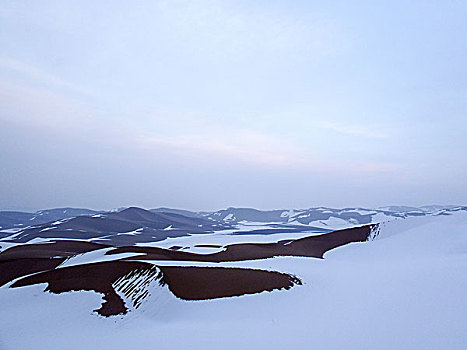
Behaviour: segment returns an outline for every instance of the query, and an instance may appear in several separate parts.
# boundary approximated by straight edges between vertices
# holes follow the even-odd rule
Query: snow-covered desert
[[[368,1],[240,0],[6,0],[0,1],[0,350],[467,350],[467,0],[437,1],[415,0]]]
[[[304,349],[463,349],[467,347],[467,305],[465,298],[467,285],[467,207],[414,208],[392,207],[374,210],[358,208],[333,209],[327,208],[281,211],[274,217],[268,212],[234,208],[210,213],[175,213],[167,209],[144,210],[139,208],[129,208],[114,212],[90,213],[69,218],[64,212],[59,220],[29,226],[19,221],[2,230],[0,265],[3,285],[0,289],[0,349],[281,349],[285,348]],[[86,229],[59,229],[77,218],[86,218],[102,230],[108,218],[119,217],[127,223],[141,222],[119,233],[117,225],[103,234],[88,224]],[[5,222],[13,213],[1,212],[0,217]],[[144,236],[148,231],[157,238],[149,242]],[[244,218],[255,213],[255,222]],[[31,230],[35,234],[25,238]]]

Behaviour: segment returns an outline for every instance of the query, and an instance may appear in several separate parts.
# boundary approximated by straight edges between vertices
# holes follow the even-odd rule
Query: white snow
[[[23,230],[23,228],[8,228],[10,229],[5,229],[1,230],[1,232],[6,233],[15,233],[19,231]]]
[[[118,233],[117,235],[136,235],[140,234],[143,230],[143,228],[138,228],[138,229],[131,231]]]
[[[231,213],[227,215],[226,215],[223,220],[225,221],[234,220],[235,218],[233,214]]]
[[[281,271],[297,275],[305,283],[288,291],[277,291],[239,297],[187,302],[175,298],[168,290],[155,285],[151,286],[151,294],[138,309],[123,317],[101,318],[91,311],[99,307],[102,296],[89,292],[74,292],[57,295],[42,292],[46,285],[40,285],[16,289],[0,288],[0,348],[5,350],[40,349],[131,349],[296,349],[376,349],[380,350],[415,349],[463,350],[467,348],[467,304],[465,297],[467,288],[467,212],[460,212],[449,216],[418,217],[396,220],[382,224],[377,238],[371,242],[349,244],[335,249],[325,254],[325,259],[283,257],[279,258],[219,264],[215,266],[239,266]],[[221,234],[185,236],[189,242],[214,244]]]
[[[60,265],[60,268],[65,267],[83,264],[94,262],[100,262],[113,260],[126,258],[127,257],[133,256],[136,254],[128,253],[124,253],[108,255],[104,254],[114,248],[105,248],[103,249],[97,250],[77,255],[68,259]]]
[[[397,218],[393,216],[389,216],[381,212],[375,213],[377,214],[372,215],[371,219],[373,223],[378,223],[392,220],[397,219]]]
[[[288,211],[283,211],[280,216],[281,217],[291,217],[295,215],[297,213],[292,209]]]
[[[356,225],[343,219],[336,217],[332,216],[328,219],[324,220],[319,220],[311,221],[308,226],[311,226],[321,228],[330,229],[334,230],[335,229],[341,229],[351,227]]]
[[[302,232],[271,233],[265,234],[256,234],[252,232],[248,234],[232,235],[235,232],[256,230],[273,229],[263,223],[247,224],[239,224],[233,229],[217,231],[209,234],[196,234],[178,237],[170,237],[161,241],[146,243],[138,243],[137,246],[151,246],[167,248],[174,246],[188,247],[182,251],[201,253],[209,253],[223,250],[223,246],[230,244],[241,243],[265,243],[276,242],[280,240],[293,239],[301,238],[306,236],[322,234],[322,232],[315,232],[311,230]],[[219,245],[222,248],[212,248],[194,247],[199,244]]]
[[[47,227],[41,230],[39,231],[42,232],[52,230],[56,228],[57,227]]]

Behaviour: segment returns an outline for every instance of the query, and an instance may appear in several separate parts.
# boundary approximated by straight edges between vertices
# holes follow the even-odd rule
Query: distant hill
[[[467,207],[456,206],[427,206],[420,208],[401,206],[390,206],[376,209],[358,208],[338,208],[318,207],[303,209],[261,210],[250,208],[229,208],[211,212],[196,212],[167,208],[159,208],[148,210],[136,207],[130,207],[115,211],[102,212],[78,208],[60,208],[43,210],[33,213],[6,211],[0,212],[0,241],[14,243],[24,243],[33,240],[68,239],[91,240],[98,243],[112,244],[117,246],[158,241],[171,237],[211,233],[230,229],[232,235],[265,235],[283,232],[328,232],[334,230],[416,216],[447,215],[460,210],[467,210]]]
[[[32,226],[78,216],[89,215],[94,215],[100,213],[100,212],[88,209],[78,208],[56,208],[41,210],[33,213],[14,211],[0,211],[0,228],[5,229]]]

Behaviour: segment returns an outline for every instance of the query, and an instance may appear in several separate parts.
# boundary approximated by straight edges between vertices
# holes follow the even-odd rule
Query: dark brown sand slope
[[[53,269],[62,263],[68,258],[86,252],[104,248],[109,246],[87,242],[62,240],[55,242],[40,244],[30,244],[11,247],[0,253],[0,286],[1,286],[17,278],[30,274]]]
[[[58,266],[66,260],[65,258],[26,258],[22,259],[16,259],[10,260],[0,261],[0,287],[17,278],[38,272],[45,271],[53,269]]]
[[[36,244],[29,244],[19,245],[12,247],[0,252],[0,261],[4,260],[8,260],[28,257],[29,258],[41,258],[64,257],[69,257],[83,253],[108,247],[111,247],[107,245],[83,241],[69,240],[60,240],[51,242]]]
[[[335,231],[330,233],[293,240],[280,241],[276,243],[258,244],[249,243],[228,245],[223,251],[209,254],[198,254],[182,251],[182,247],[177,246],[166,249],[154,247],[137,247],[133,246],[116,248],[106,254],[129,253],[138,253],[137,257],[124,259],[128,260],[142,259],[151,260],[168,260],[214,262],[237,261],[270,258],[276,256],[302,256],[322,258],[324,253],[334,248],[352,242],[365,241],[375,225],[367,225],[359,227]],[[0,253],[0,286],[22,276],[55,268],[68,258],[81,253],[111,247],[107,245],[81,241],[61,240],[55,242],[40,244],[29,244],[12,247]],[[212,245],[197,245],[207,247],[219,247]]]
[[[302,285],[301,281],[294,276],[283,273],[255,269],[235,268],[209,267],[158,266],[163,275],[162,283],[167,284],[170,291],[179,298],[187,300],[202,300],[226,297],[239,296],[247,294],[253,294],[265,291],[271,291],[277,289],[289,289],[297,284]]]
[[[300,239],[283,241],[275,243],[251,243],[227,245],[223,251],[209,254],[199,254],[181,251],[177,251],[154,247],[120,247],[109,251],[105,254],[132,253],[140,253],[136,258],[139,260],[169,260],[188,261],[211,262],[220,262],[250,260],[270,258],[276,256],[303,256],[308,257],[323,258],[324,253],[334,248],[353,242],[361,242],[366,241],[372,229],[375,225],[367,225],[358,227],[334,231],[330,233],[320,235],[305,237]],[[130,257],[124,260],[129,260],[136,259]]]
[[[152,264],[136,261],[136,259],[212,262],[237,261],[270,258],[276,256],[300,256],[322,258],[325,252],[348,243],[364,241],[368,238],[375,224],[335,231],[330,233],[293,240],[287,240],[267,244],[251,243],[227,245],[223,251],[209,254],[197,254],[188,252],[152,247],[122,247],[113,249],[106,254],[133,253],[137,256],[114,261],[94,263],[55,269],[59,265],[68,258],[81,253],[110,247],[106,245],[87,242],[66,240],[43,244],[22,245],[10,248],[0,253],[0,285],[21,277],[34,273],[15,282],[11,287],[17,287],[41,283],[48,283],[46,291],[57,293],[81,290],[95,291],[104,294],[104,302],[97,312],[104,316],[123,314],[129,310],[117,291],[125,295],[136,309],[149,292],[145,287],[152,281],[156,280],[166,285],[177,297],[188,300],[199,300],[242,295],[283,288],[287,289],[302,282],[293,276],[276,272],[238,268],[161,266],[159,269]]]
[[[85,290],[86,291],[93,291],[104,294],[104,302],[99,309],[93,310],[103,316],[108,316],[121,314],[125,314],[128,310],[124,302],[115,290],[113,284],[118,281],[118,285],[123,287],[123,293],[127,296],[136,298],[139,296],[136,284],[129,283],[126,287],[122,282],[127,281],[131,278],[140,276],[144,276],[142,284],[148,283],[153,280],[158,278],[158,272],[156,267],[151,264],[140,262],[132,262],[113,261],[109,262],[102,262],[61,268],[50,271],[40,273],[20,279],[10,286],[13,288],[43,283],[49,284],[45,290],[58,294],[65,292]]]
[[[64,292],[84,290],[98,292],[104,294],[104,301],[100,308],[94,311],[103,316],[109,316],[127,313],[128,309],[123,300],[115,291],[119,291],[132,301],[134,308],[138,307],[143,299],[149,295],[149,291],[145,287],[152,281],[158,280],[160,285],[167,285],[170,291],[179,298],[187,300],[201,300],[244,295],[279,289],[288,289],[302,282],[297,278],[287,274],[269,271],[237,268],[163,266],[158,268],[154,265],[142,262],[110,261],[67,267],[40,273],[20,279],[12,284],[12,288],[27,286],[42,283],[48,283],[46,291],[59,294]]]

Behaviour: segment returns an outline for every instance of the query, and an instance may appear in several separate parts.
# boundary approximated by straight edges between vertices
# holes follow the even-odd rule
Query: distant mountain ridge
[[[462,210],[466,210],[466,206],[427,206],[419,208],[403,206],[392,206],[375,209],[361,208],[360,207],[354,208],[349,207],[343,208],[316,207],[307,209],[273,210],[262,211],[250,208],[229,208],[213,212],[203,212],[198,214],[212,220],[233,223],[238,223],[243,221],[252,222],[275,223],[320,226],[326,226],[328,220],[339,220],[353,225],[360,224],[365,224],[383,221],[396,218],[403,218],[411,216],[440,215],[444,213],[449,214],[450,211]]]
[[[220,224],[202,217],[189,217],[174,213],[159,212],[155,213],[141,208],[130,207],[117,212],[112,211],[94,214],[87,212],[83,215],[62,218],[67,214],[61,210],[62,219],[41,224],[28,226],[9,233],[8,240],[21,243],[27,242],[37,238],[46,239],[60,238],[90,240],[101,243],[111,243],[116,245],[131,244],[138,242],[149,242],[156,241],[170,237],[176,237],[189,234],[204,233],[230,226],[226,224]],[[59,216],[53,215],[54,220]],[[66,211],[75,213],[77,211]]]
[[[99,213],[103,213],[103,211],[99,211],[83,208],[72,208],[66,207],[64,208],[57,208],[40,210],[33,213],[17,211],[0,211],[0,229],[5,229],[22,227],[37,225],[73,217],[80,216],[94,215]]]
[[[0,212],[0,240],[5,242],[26,243],[34,240],[67,239],[88,240],[99,243],[118,245],[129,245],[163,240],[168,238],[196,234],[212,233],[217,231],[230,230],[233,235],[255,234],[262,235],[283,232],[328,232],[334,230],[416,216],[439,215],[447,215],[460,210],[467,210],[466,206],[427,206],[420,208],[401,206],[391,206],[377,209],[357,208],[340,208],[317,207],[305,209],[275,210],[259,210],[251,208],[229,208],[211,212],[197,212],[168,208],[157,208],[148,210],[136,207],[132,207],[104,212],[79,208],[60,208],[41,210],[35,213],[30,213],[6,211]]]

